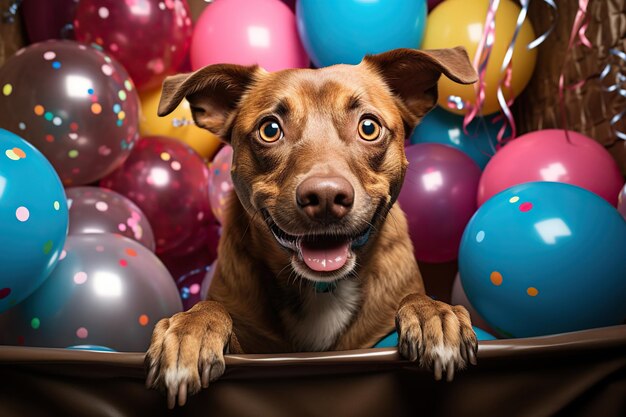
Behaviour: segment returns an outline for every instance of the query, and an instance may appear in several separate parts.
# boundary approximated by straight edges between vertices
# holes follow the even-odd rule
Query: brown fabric
[[[569,129],[578,131],[594,139],[606,147],[620,165],[622,173],[626,175],[626,142],[617,138],[609,123],[612,116],[626,109],[626,99],[615,92],[606,92],[602,89],[614,83],[616,71],[626,74],[626,62],[610,55],[609,50],[613,48],[622,51],[626,50],[626,0],[590,0],[588,8],[589,23],[586,34],[592,45],[592,49],[581,45],[574,47],[565,67],[565,75],[566,85],[571,85],[583,80],[589,80],[580,88],[566,93],[565,105]],[[555,29],[545,42],[539,47],[536,67],[531,81],[516,103],[516,120],[521,133],[540,129],[561,128],[558,100],[558,81],[564,61],[570,34],[577,10],[578,2],[573,0],[555,0],[558,10]],[[551,26],[553,19],[550,9],[542,0],[530,4],[529,17],[537,33],[542,33]],[[607,64],[611,64],[614,69],[604,82],[600,82],[599,75]],[[626,132],[626,116],[616,126],[621,132]]]
[[[168,412],[162,395],[144,388],[143,354],[85,352],[51,349],[0,347],[0,417],[44,416],[295,416],[534,416],[600,416],[626,416],[626,325],[607,328],[547,337],[480,342],[479,366],[458,374],[453,383],[435,382],[430,374],[398,358],[395,349],[377,349],[343,352],[277,355],[231,355],[226,357],[227,369],[225,375],[200,394],[190,399],[185,407]]]

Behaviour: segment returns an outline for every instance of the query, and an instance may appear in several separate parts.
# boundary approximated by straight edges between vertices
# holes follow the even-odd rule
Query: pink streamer
[[[565,108],[565,90],[566,88],[564,79],[566,66],[572,50],[575,44],[581,44],[589,48],[591,47],[591,43],[586,36],[586,30],[588,26],[587,18],[587,11],[589,0],[578,0],[578,12],[575,17],[566,52],[558,82],[558,95],[562,129],[564,130],[567,142],[570,142],[567,119]],[[574,87],[579,88],[587,81],[585,80],[574,84]]]

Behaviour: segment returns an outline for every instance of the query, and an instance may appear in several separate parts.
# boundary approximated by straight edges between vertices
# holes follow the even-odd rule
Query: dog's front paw
[[[224,355],[232,330],[232,319],[219,303],[206,301],[198,303],[189,311],[176,314],[170,318],[159,321],[155,327],[145,360],[148,371],[146,387],[160,390],[166,393],[169,408],[174,408],[177,399],[180,406],[185,404],[188,396],[196,393],[202,388],[208,387],[209,383],[222,375],[225,368]]]
[[[406,297],[401,303],[396,316],[396,325],[399,336],[398,348],[401,355],[412,361],[419,360],[420,366],[434,371],[435,380],[440,380],[445,371],[448,381],[452,381],[456,369],[463,369],[469,363],[476,365],[476,355],[478,346],[476,336],[472,328],[469,314],[463,306],[452,306],[445,303],[433,300],[427,296],[414,294]]]

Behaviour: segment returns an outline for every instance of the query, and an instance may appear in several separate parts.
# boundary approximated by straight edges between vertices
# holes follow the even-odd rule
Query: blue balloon
[[[493,122],[494,117],[476,117],[467,127],[468,134],[464,134],[463,123],[464,117],[451,113],[439,107],[437,107],[428,113],[414,130],[410,138],[411,144],[424,143],[438,143],[447,145],[457,148],[469,156],[483,169],[495,152],[495,148],[498,133],[504,121]],[[510,128],[506,129],[505,138],[510,134]]]
[[[90,351],[111,352],[116,352],[116,350],[104,346],[96,345],[74,345],[76,346],[71,346],[66,348],[66,349],[73,350]]]
[[[476,335],[478,341],[483,341],[496,340],[496,337],[495,337],[489,333],[473,325],[473,329]]]
[[[394,331],[382,339],[373,346],[375,348],[383,348],[398,347],[398,332]],[[476,335],[478,341],[495,340],[496,338],[487,332],[473,325],[473,329]]]
[[[397,48],[419,48],[422,42],[426,23],[427,7],[426,0],[298,0],[296,7],[297,22],[300,37],[309,56],[317,68],[340,63],[358,64],[366,54],[380,53]]]
[[[23,300],[37,289],[51,273],[59,258],[66,238],[68,225],[68,211],[63,186],[53,167],[39,151],[20,137],[4,129],[0,130],[0,313]]]
[[[530,337],[621,324],[626,316],[626,222],[612,206],[599,196],[582,188],[564,183],[548,182],[533,182],[512,187],[496,195],[479,208],[465,229],[460,248],[459,265],[462,284],[471,303],[485,320],[498,332],[509,337]]]

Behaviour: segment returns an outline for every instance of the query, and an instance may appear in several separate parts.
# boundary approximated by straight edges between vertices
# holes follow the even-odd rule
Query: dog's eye
[[[380,124],[376,121],[370,118],[364,118],[359,122],[358,131],[361,138],[367,141],[373,141],[379,138],[381,132],[381,128]]]
[[[269,119],[261,124],[259,131],[259,135],[262,140],[269,143],[273,143],[282,138],[283,134],[282,130],[279,123],[273,119]]]

